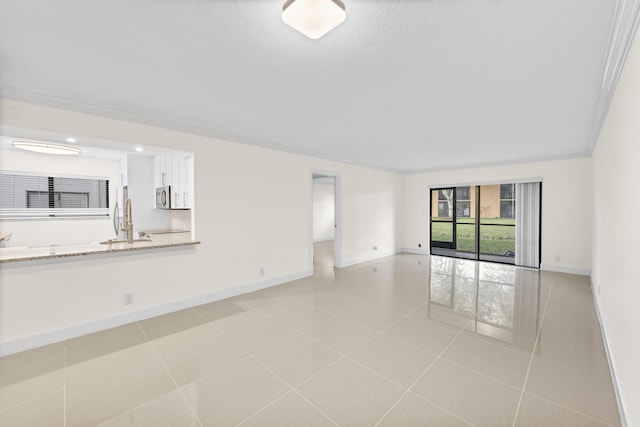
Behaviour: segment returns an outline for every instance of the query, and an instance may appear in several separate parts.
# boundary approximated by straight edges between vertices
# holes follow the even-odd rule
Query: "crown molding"
[[[631,44],[633,40],[640,21],[640,0],[616,0],[615,12],[613,16],[606,55],[603,61],[600,86],[590,134],[590,142],[587,152],[590,157],[594,150],[607,114]]]
[[[330,161],[397,174],[403,174],[402,170],[385,167],[380,165],[363,162],[357,162],[346,159],[324,155],[310,150],[298,149],[266,141],[244,138],[237,135],[219,131],[198,125],[177,121],[173,119],[143,114],[96,104],[92,104],[15,87],[0,87],[0,98],[22,102],[53,108],[60,109],[116,120],[122,121],[210,138],[228,142],[242,144]]]

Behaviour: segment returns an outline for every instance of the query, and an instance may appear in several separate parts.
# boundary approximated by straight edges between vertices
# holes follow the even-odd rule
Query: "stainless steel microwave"
[[[156,188],[156,208],[163,209],[172,209],[171,192],[171,186],[164,186]]]

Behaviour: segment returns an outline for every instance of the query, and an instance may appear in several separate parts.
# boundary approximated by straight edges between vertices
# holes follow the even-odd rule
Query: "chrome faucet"
[[[121,230],[126,232],[127,236],[127,243],[132,244],[133,242],[133,232],[132,209],[132,205],[131,207],[132,202],[130,198],[128,198],[125,205],[124,222],[123,226]]]

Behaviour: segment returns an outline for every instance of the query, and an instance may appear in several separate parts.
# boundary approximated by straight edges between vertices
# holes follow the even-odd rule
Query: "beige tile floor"
[[[298,281],[6,357],[0,359],[0,425],[5,426],[318,426],[588,426],[621,425],[588,278],[463,260],[404,254],[333,271],[331,243],[316,244],[315,275]]]

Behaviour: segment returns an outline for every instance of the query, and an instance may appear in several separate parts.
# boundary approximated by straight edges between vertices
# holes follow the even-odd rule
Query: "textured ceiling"
[[[283,0],[0,0],[0,96],[92,113],[221,138],[403,172],[588,155],[599,128],[600,115],[606,108],[612,87],[603,84],[609,62],[618,66],[623,55],[610,55],[610,40],[619,2],[595,0],[346,0],[347,20],[320,40],[310,40],[283,23],[280,16]]]

